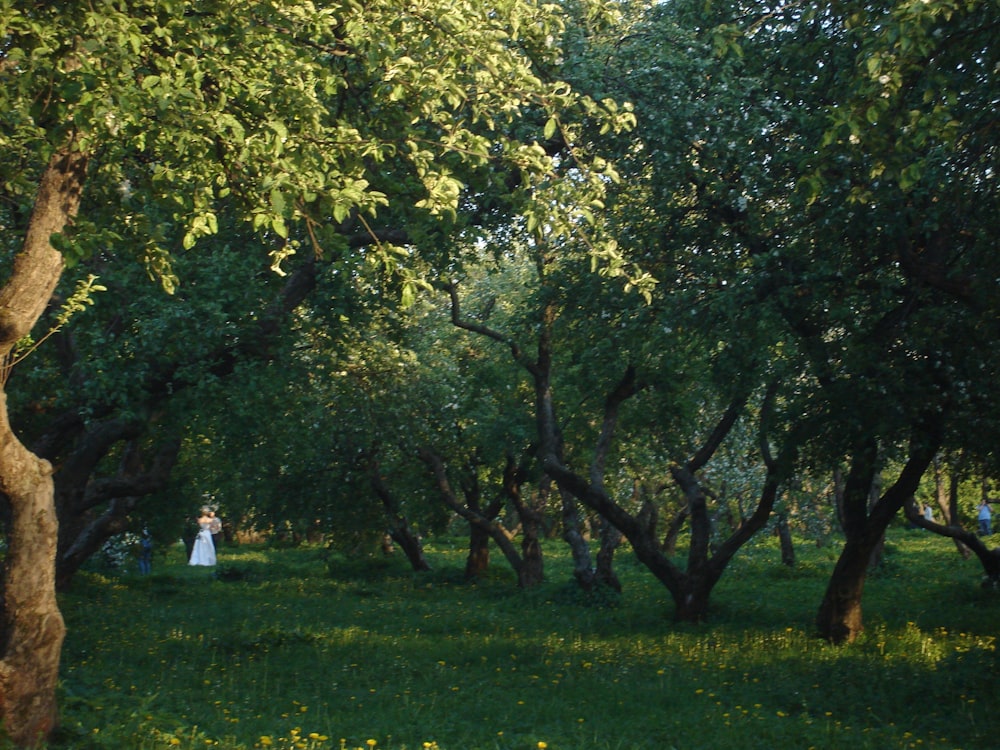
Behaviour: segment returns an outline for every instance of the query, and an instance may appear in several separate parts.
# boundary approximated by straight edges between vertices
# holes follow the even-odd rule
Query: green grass
[[[893,531],[884,568],[870,579],[865,595],[866,635],[850,647],[832,647],[812,637],[812,621],[837,551],[800,544],[796,569],[783,569],[772,539],[763,539],[739,557],[714,594],[712,620],[704,626],[675,624],[669,594],[625,552],[618,558],[625,594],[588,601],[575,590],[560,543],[547,546],[548,583],[536,591],[519,592],[498,554],[491,577],[475,586],[462,583],[463,540],[429,545],[432,574],[412,574],[403,561],[326,561],[320,549],[225,548],[220,554],[220,576],[184,565],[182,547],[156,559],[153,576],[83,574],[61,601],[69,629],[62,666],[63,727],[56,748],[295,748],[457,749],[648,750],[712,748],[994,748],[1000,741],[995,633],[1000,599],[980,589],[977,562],[961,560],[947,541],[917,531]]]

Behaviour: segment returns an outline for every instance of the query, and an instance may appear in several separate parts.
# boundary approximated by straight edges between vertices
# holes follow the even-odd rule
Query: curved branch
[[[451,314],[451,322],[455,327],[481,335],[508,346],[514,359],[525,367],[534,375],[535,367],[523,359],[521,348],[513,339],[492,328],[462,318],[457,286],[456,282],[438,282],[433,285],[438,289],[445,292],[449,295]]]

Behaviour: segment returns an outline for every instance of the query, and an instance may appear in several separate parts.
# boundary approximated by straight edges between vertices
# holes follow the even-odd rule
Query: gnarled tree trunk
[[[3,656],[0,660],[0,714],[6,734],[20,747],[32,746],[49,735],[57,724],[56,686],[65,627],[56,601],[55,580],[55,562],[57,531],[51,466],[28,451],[16,440],[7,420],[6,394],[0,393],[0,482],[10,505],[10,521],[7,529],[8,547],[4,571],[2,627],[1,631]]]
[[[4,567],[2,619],[0,623],[0,720],[7,736],[17,747],[34,747],[49,736],[57,723],[56,686],[65,627],[57,604],[55,588],[55,560],[58,535],[51,464],[30,453],[17,438],[9,421],[6,387],[13,348],[37,323],[63,271],[63,256],[50,244],[53,235],[64,231],[78,211],[87,165],[86,156],[69,148],[54,154],[42,177],[22,250],[15,259],[12,274],[0,293],[0,360],[4,364],[0,394],[0,490],[9,502],[8,549]]]

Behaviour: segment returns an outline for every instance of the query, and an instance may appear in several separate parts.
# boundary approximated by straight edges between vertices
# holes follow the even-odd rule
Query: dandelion
[[[548,747],[546,742],[542,741],[540,741],[536,744],[539,750],[544,750]]]

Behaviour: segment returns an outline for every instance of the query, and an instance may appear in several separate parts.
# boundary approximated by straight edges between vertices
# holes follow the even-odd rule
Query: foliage
[[[320,747],[413,749],[435,743],[441,748],[644,748],[746,747],[748,737],[780,747],[985,747],[1000,728],[988,700],[999,669],[994,626],[999,600],[980,590],[974,564],[959,565],[950,541],[902,528],[891,531],[885,571],[869,581],[870,628],[859,642],[839,649],[811,637],[812,609],[835,557],[831,550],[801,545],[797,567],[781,566],[774,541],[762,539],[750,548],[722,584],[708,625],[673,625],[662,617],[666,595],[639,565],[621,565],[625,592],[612,609],[563,596],[571,572],[567,555],[551,551],[548,583],[527,595],[502,581],[488,578],[473,586],[461,584],[462,548],[446,537],[428,545],[436,573],[413,575],[402,561],[367,569],[352,560],[326,566],[318,549],[277,550],[253,547],[224,551],[222,560],[253,574],[237,582],[217,581],[208,571],[189,569],[177,548],[146,577],[85,575],[62,602],[74,634],[63,661],[64,728],[53,748],[222,748],[240,750],[315,735]],[[97,605],[107,614],[96,624],[88,613]]]
[[[370,230],[382,208],[455,221],[460,196],[468,183],[485,192],[488,172],[517,174],[523,211],[553,231],[575,232],[577,208],[598,200],[611,165],[594,165],[583,151],[574,150],[575,188],[556,178],[555,160],[533,141],[554,126],[569,137],[574,118],[602,120],[613,130],[629,125],[629,118],[612,104],[583,99],[557,80],[544,79],[535,71],[556,61],[564,19],[556,6],[516,0],[490,9],[475,2],[407,4],[390,1],[363,5],[352,2],[234,3],[146,2],[125,7],[108,0],[88,6],[5,3],[0,20],[4,29],[2,111],[5,197],[25,210],[34,192],[32,181],[52,151],[68,143],[93,156],[87,209],[61,247],[71,263],[106,248],[134,245],[149,270],[171,291],[179,281],[171,255],[218,231],[226,211],[234,211],[270,240],[275,269],[303,244],[318,253],[337,253],[347,248],[337,228],[351,220]],[[509,135],[514,122],[539,119],[540,133],[523,141]],[[375,253],[388,265],[399,265],[398,247],[378,242]],[[551,202],[553,191],[568,197],[583,190],[581,200]],[[310,227],[308,239],[293,234],[292,223]]]

